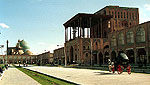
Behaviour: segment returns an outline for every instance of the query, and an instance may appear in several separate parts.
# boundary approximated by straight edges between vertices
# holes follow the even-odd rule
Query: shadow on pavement
[[[16,68],[14,66],[10,66],[7,68]]]
[[[111,73],[101,72],[93,72],[97,74],[95,75],[116,75],[116,73],[113,73],[109,72]]]

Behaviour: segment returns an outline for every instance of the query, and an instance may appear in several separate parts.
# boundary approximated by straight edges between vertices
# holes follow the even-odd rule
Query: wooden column
[[[100,21],[100,19],[102,18],[98,19],[98,23],[97,32],[97,38],[100,38],[101,36],[101,31],[100,28],[101,30],[100,24],[101,26]]]
[[[82,30],[83,36],[84,39],[85,35],[85,31],[84,33],[85,29],[83,26]]]
[[[66,41],[68,41],[68,27],[66,30]]]
[[[137,51],[135,47],[134,52],[134,59],[136,61],[134,61],[136,65],[137,61]]]
[[[80,23],[78,18],[78,39],[80,37],[79,32],[79,23]]]
[[[77,38],[76,37],[76,29],[75,22],[74,20],[73,32],[73,39]]]
[[[90,16],[89,20],[90,18],[89,23],[90,27],[90,31],[92,30],[91,27],[92,23],[91,22],[92,18]],[[91,38],[92,38],[91,35],[92,36],[90,32],[90,37]]]
[[[100,18],[101,30],[101,39],[103,37],[103,33],[102,26],[102,18]]]
[[[70,29],[70,41],[71,39],[71,33],[72,35],[71,30],[71,26]]]
[[[67,27],[65,27],[65,43],[67,40],[67,31],[66,33]]]
[[[146,50],[146,55],[147,63],[149,63],[149,47],[148,47],[144,50]]]
[[[80,16],[80,37],[82,37],[82,18]]]

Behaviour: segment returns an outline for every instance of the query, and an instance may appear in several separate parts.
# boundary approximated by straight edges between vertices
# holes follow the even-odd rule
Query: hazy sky
[[[63,24],[77,13],[93,13],[108,5],[117,5],[125,7],[135,7],[139,8],[140,16],[140,23],[147,22],[145,21],[150,21],[150,0],[0,0],[0,33],[1,31],[0,38],[0,45],[5,45],[5,47],[2,51],[6,50],[6,40],[9,40],[9,46],[13,47],[14,46],[15,46],[18,40],[18,39],[27,41],[31,51],[35,54],[39,54],[43,52],[44,52],[44,50],[53,52],[52,51],[58,47],[57,45],[61,45],[59,47],[61,47],[64,43],[64,28]],[[0,53],[1,55],[1,50]]]

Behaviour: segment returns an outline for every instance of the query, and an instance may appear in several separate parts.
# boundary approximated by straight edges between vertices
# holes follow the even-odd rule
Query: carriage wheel
[[[118,64],[117,70],[118,74],[121,74],[123,71],[120,64],[119,66]]]
[[[112,71],[114,74],[115,72],[115,70],[113,66]]]
[[[130,64],[127,68],[128,75],[129,74],[131,74],[131,68]]]

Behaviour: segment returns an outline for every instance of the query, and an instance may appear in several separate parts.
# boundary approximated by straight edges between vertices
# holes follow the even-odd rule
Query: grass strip
[[[15,66],[15,67],[29,76],[38,82],[43,85],[78,85],[76,84],[75,84],[63,81],[50,77],[40,73],[26,69],[21,67]]]

